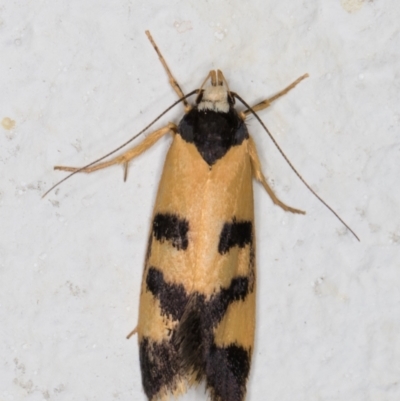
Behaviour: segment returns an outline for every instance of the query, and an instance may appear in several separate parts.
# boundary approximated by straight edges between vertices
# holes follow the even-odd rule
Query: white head
[[[197,101],[198,105],[198,110],[209,110],[226,113],[229,111],[230,104],[230,100],[234,100],[230,93],[225,78],[220,70],[214,71],[213,69],[208,75],[202,86],[201,86]],[[211,80],[211,86],[207,86],[204,90],[203,87],[208,78],[212,79]]]

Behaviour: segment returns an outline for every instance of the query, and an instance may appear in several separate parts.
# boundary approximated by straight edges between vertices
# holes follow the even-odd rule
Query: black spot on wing
[[[248,244],[252,243],[252,221],[236,221],[236,219],[232,219],[234,221],[225,223],[222,229],[220,234],[220,238],[218,246],[218,251],[220,254],[224,254],[228,252],[231,248],[237,246],[241,248],[245,247]]]
[[[160,301],[161,314],[170,316],[174,320],[180,320],[188,300],[185,290],[182,284],[167,283],[164,279],[163,273],[154,267],[150,267],[147,273],[146,280],[147,289]]]
[[[178,217],[178,215],[167,213],[163,214],[159,213],[155,215],[153,222],[153,233],[156,239],[161,242],[166,241],[172,242],[170,243],[179,250],[186,250],[188,246],[188,239],[189,223],[186,219]]]
[[[204,160],[211,166],[225,155],[231,147],[240,145],[244,140],[250,138],[245,124],[235,109],[232,106],[227,113],[208,110],[199,110],[195,107],[182,118],[179,124],[178,131],[181,136],[186,142],[193,143]]]
[[[162,343],[154,342],[146,336],[140,341],[139,350],[140,362],[143,388],[149,400],[151,400],[164,387],[173,390],[178,377],[180,368],[179,363],[178,351],[174,344],[174,342],[169,339],[161,342]]]
[[[206,363],[206,379],[207,387],[210,391],[212,401],[243,401],[246,391],[246,384],[250,369],[250,352],[242,347],[234,344],[224,347],[218,347],[214,345],[210,348]]]

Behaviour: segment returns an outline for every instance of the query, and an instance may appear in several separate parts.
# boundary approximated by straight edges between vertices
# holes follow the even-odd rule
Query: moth
[[[82,168],[55,166],[57,170],[89,173],[117,164],[124,165],[126,179],[129,162],[147,150],[166,134],[172,135],[172,142],[166,156],[152,217],[141,289],[138,326],[131,334],[138,333],[140,361],[143,388],[149,400],[167,399],[184,393],[188,387],[204,381],[211,401],[244,401],[254,345],[256,284],[255,240],[253,194],[253,179],[260,182],[276,205],[289,212],[301,214],[305,212],[286,205],[274,193],[263,173],[255,144],[246,127],[246,118],[252,113],[268,131],[255,112],[267,108],[272,102],[292,89],[308,75],[303,75],[278,94],[251,107],[238,95],[230,90],[221,70],[210,71],[201,87],[185,96],[148,31],[147,36],[155,49],[179,98],[185,108],[185,113],[178,125],[171,123],[151,133],[138,145],[109,161],[101,162],[109,154]],[[248,108],[238,112],[235,107],[236,98]],[[187,97],[196,95],[194,105],[188,102]]]

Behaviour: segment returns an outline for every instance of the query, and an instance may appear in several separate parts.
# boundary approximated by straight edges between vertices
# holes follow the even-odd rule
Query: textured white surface
[[[231,88],[252,104],[273,94],[307,71],[311,77],[261,115],[297,169],[312,186],[344,218],[362,239],[359,244],[343,227],[302,185],[280,156],[254,118],[248,126],[257,143],[264,169],[282,200],[307,212],[306,217],[287,214],[272,205],[267,195],[256,185],[258,284],[258,320],[256,345],[247,400],[290,401],[396,401],[400,399],[400,264],[399,183],[400,4],[397,0],[377,1],[346,0],[316,1],[134,1],[130,0],[8,1],[0,4],[1,86],[0,109],[0,225],[0,401],[75,400],[145,400],[141,387],[136,339],[128,341],[124,338],[136,324],[139,291],[149,220],[168,139],[163,140],[131,164],[127,184],[122,183],[122,169],[117,167],[92,175],[75,177],[43,200],[41,194],[64,175],[52,170],[54,164],[82,165],[111,150],[138,131],[176,98],[143,31],[149,28],[185,92],[198,87],[210,68],[222,68]],[[181,400],[205,400],[202,390],[193,390]],[[164,120],[178,121],[182,108],[176,108]]]

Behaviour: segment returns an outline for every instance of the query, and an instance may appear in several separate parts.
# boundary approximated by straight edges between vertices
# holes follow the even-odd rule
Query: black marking
[[[147,288],[160,302],[161,313],[170,317],[174,320],[179,320],[181,318],[188,300],[188,297],[182,284],[177,284],[167,283],[164,279],[163,273],[159,270],[153,267],[150,267],[147,274],[146,281]]]
[[[249,289],[248,288],[249,293],[253,293],[254,289],[256,277],[255,264],[255,250],[253,244],[250,245],[249,265],[249,273],[248,277]]]
[[[194,373],[196,382],[200,382],[204,377],[209,378],[208,366],[214,347],[213,329],[219,324],[226,312],[229,305],[235,301],[244,300],[249,292],[249,281],[247,277],[235,277],[228,288],[223,288],[220,292],[216,293],[207,301],[204,294],[194,293],[188,302],[176,333],[176,343],[179,348],[179,352],[181,359],[181,365],[184,372]],[[248,371],[245,376],[247,378]],[[227,397],[226,400],[231,401]]]
[[[200,296],[196,293],[188,303],[185,312],[177,329],[175,340],[178,349],[181,362],[182,371],[185,372],[195,373],[195,382],[200,382],[203,378],[205,374],[204,358],[207,350],[211,345],[212,339],[211,327],[205,327],[202,317],[202,312],[205,313],[205,309],[203,311],[199,308],[204,307],[204,296]]]
[[[165,282],[163,273],[155,267],[150,267],[147,273],[146,280],[147,289],[160,301],[161,314],[180,322],[176,329],[172,331],[169,339],[159,343],[153,343],[145,338],[140,344],[140,356],[142,371],[143,385],[149,399],[156,395],[165,384],[171,391],[178,375],[193,375],[196,382],[205,379],[213,401],[242,401],[245,393],[245,385],[249,371],[251,350],[246,350],[235,343],[223,348],[215,346],[213,332],[215,327],[221,322],[230,304],[236,301],[244,301],[246,297],[253,289],[248,277],[240,276],[233,278],[228,288],[222,288],[208,299],[204,294],[196,292],[189,295],[181,284],[176,284]]]
[[[211,401],[243,401],[246,391],[246,383],[250,369],[251,356],[250,355],[251,351],[237,345],[232,344],[222,348],[214,346],[210,349],[206,364],[206,382],[211,394]]]
[[[221,320],[230,304],[235,301],[244,300],[250,291],[249,278],[243,276],[235,277],[231,282],[229,288],[222,288],[217,292],[207,301],[204,295],[197,292],[188,295],[185,290],[182,284],[167,283],[164,279],[163,273],[155,267],[150,267],[147,273],[146,281],[147,290],[151,292],[160,302],[161,313],[169,316],[174,320],[181,320],[181,326],[190,313],[195,312],[200,314],[201,321],[204,322],[206,328],[211,329],[217,325]]]
[[[167,213],[163,214],[159,213],[155,215],[153,222],[153,233],[156,239],[161,242],[165,240],[169,241],[175,247],[179,250],[186,250],[188,246],[188,238],[187,234],[189,230],[189,224],[187,220],[178,216],[174,214]]]
[[[169,390],[174,390],[180,369],[179,362],[178,351],[172,340],[167,340],[157,343],[146,337],[144,337],[140,342],[139,347],[139,351],[143,388],[149,400],[151,400],[164,386]]]
[[[213,344],[202,342],[196,350],[198,356],[202,355],[201,374],[194,377],[197,382],[205,378],[207,388],[210,392],[212,401],[243,401],[246,390],[246,383],[250,369],[251,357],[251,350],[247,350],[237,344],[232,344],[226,347],[218,347]],[[179,350],[173,339],[165,340],[160,343],[154,342],[149,337],[144,337],[139,343],[139,351],[143,388],[150,401],[164,388],[172,392],[176,387],[178,380],[185,374],[185,370],[180,362]],[[194,372],[188,370],[186,373]]]
[[[219,292],[212,296],[209,302],[210,313],[209,320],[208,324],[214,326],[219,323],[222,318],[225,314],[228,307],[231,303],[239,300],[244,301],[244,300],[249,292],[249,281],[248,277],[237,277],[232,280],[230,285],[227,289],[224,288]]]
[[[220,236],[220,240],[218,246],[218,251],[220,254],[224,254],[228,252],[232,247],[237,246],[241,248],[245,247],[247,244],[251,244],[253,235],[252,232],[252,221],[237,221],[234,217],[233,222],[225,223],[222,229]]]
[[[147,265],[147,263],[150,257],[151,253],[152,246],[152,242],[153,236],[151,232],[148,239],[146,254],[145,257],[145,265]]]
[[[199,110],[195,107],[185,115],[179,123],[178,132],[185,141],[194,144],[205,161],[211,166],[226,154],[231,147],[240,145],[244,140],[250,138],[244,121],[240,118],[236,110],[232,106],[227,113],[217,112],[210,110]]]

